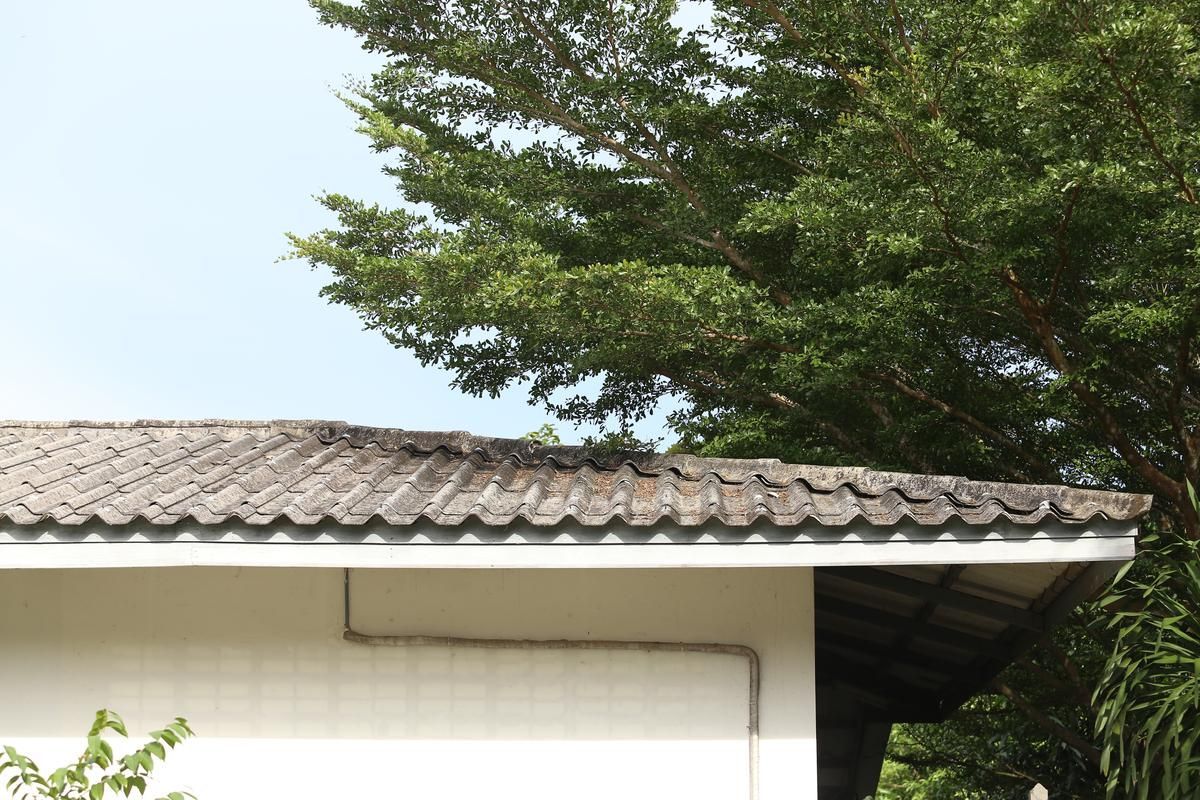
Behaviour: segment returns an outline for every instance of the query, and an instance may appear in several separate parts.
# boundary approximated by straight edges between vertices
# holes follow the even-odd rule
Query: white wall
[[[199,733],[169,760],[162,789],[189,788],[204,800],[274,797],[520,798],[530,800],[673,798],[728,800],[747,796],[747,672],[745,658],[718,654],[593,651],[499,651],[368,647],[342,642],[342,572],[335,569],[170,568],[166,569],[0,571],[0,744],[15,744],[45,766],[72,758],[96,708],[107,706],[124,715],[133,733],[152,729],[180,713]],[[762,655],[761,800],[815,797],[815,729],[811,569],[659,570],[360,570],[353,573],[353,624],[361,633],[450,635],[497,638],[584,638],[736,643],[752,646]]]

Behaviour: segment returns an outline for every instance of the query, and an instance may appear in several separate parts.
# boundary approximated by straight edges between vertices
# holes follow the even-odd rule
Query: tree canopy
[[[520,381],[564,420],[637,419],[669,393],[682,399],[672,424],[689,441],[717,451],[1031,481],[1067,481],[1152,490],[1179,516],[1187,516],[1183,477],[1200,482],[1197,226],[1198,3],[1191,2],[821,2],[726,1],[681,10],[677,3],[367,0],[361,4],[317,3],[323,21],[352,30],[388,63],[348,97],[410,206],[388,210],[333,193],[323,201],[339,215],[339,228],[296,240],[296,251],[337,275],[326,291],[395,343],[452,370],[463,390],[487,394]]]
[[[687,450],[964,475],[976,478],[1091,485],[1154,492],[1162,528],[1200,537],[1200,516],[1187,500],[1186,483],[1200,484],[1200,279],[1196,247],[1200,218],[1200,2],[1115,0],[724,0],[692,5],[660,0],[364,0],[354,4],[317,1],[322,22],[354,32],[386,65],[345,95],[406,201],[390,209],[334,193],[323,197],[338,226],[293,240],[296,254],[334,272],[325,292],[395,344],[451,370],[463,391],[491,394],[518,383],[561,419],[624,426],[674,396],[671,424]],[[1043,696],[1080,697],[1067,727],[1089,727],[1097,717],[1090,690],[1098,665],[1084,676],[1068,654],[1040,684]],[[1100,750],[1087,747],[1094,776]]]

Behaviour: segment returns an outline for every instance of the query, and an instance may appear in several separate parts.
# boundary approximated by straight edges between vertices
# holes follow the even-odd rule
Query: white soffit
[[[409,529],[336,526],[154,525],[0,526],[0,569],[200,566],[458,568],[614,568],[783,567],[1036,564],[1127,560],[1135,554],[1136,524],[1096,519],[1087,524],[1052,523],[1035,526],[903,525],[892,528],[869,526],[740,529],[708,526],[702,529],[610,527],[599,531],[572,526],[543,527],[517,524],[498,529],[479,525]],[[1013,586],[1017,594],[1025,594],[1029,587]]]

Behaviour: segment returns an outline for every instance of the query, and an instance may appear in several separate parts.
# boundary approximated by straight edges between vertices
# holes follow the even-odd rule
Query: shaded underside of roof
[[[818,771],[820,800],[861,800],[874,792],[886,748],[887,734],[894,722],[938,722],[956,711],[969,697],[987,690],[993,678],[1065,618],[1072,608],[1096,592],[1120,566],[1118,562],[1088,564],[1071,563],[901,566],[897,567],[815,568],[815,635],[818,690]]]
[[[21,525],[43,522],[125,524],[138,521],[167,525],[184,521],[211,525],[234,520],[254,525],[277,523],[362,525],[369,522],[505,525],[519,520],[548,527],[569,520],[583,525],[672,523],[691,527],[712,521],[732,527],[752,524],[842,526],[857,522],[885,526],[911,521],[921,525],[1061,522],[1082,524],[1096,517],[1131,521],[1148,510],[1149,497],[1058,486],[1034,486],[973,481],[962,478],[879,472],[858,468],[788,465],[775,460],[720,459],[638,453],[603,454],[578,447],[542,446],[531,441],[480,437],[460,432],[419,432],[318,421],[243,422],[208,420],[189,422],[0,422],[0,519]]]

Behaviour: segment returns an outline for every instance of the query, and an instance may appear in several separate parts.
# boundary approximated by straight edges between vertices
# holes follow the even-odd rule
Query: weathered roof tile
[[[907,520],[929,526],[954,521],[983,525],[1002,518],[1016,524],[1036,524],[1046,518],[1069,523],[1084,522],[1095,516],[1131,521],[1149,509],[1150,497],[1057,486],[1030,486],[971,481],[963,478],[876,472],[857,468],[790,465],[774,460],[717,459],[636,453],[605,456],[577,447],[544,447],[528,441],[476,437],[459,431],[438,433],[362,427],[327,421],[242,422],[208,420],[196,422],[0,422],[0,521],[31,525],[48,518],[65,525],[95,519],[114,525],[141,518],[160,525],[186,520],[205,525],[238,519],[257,526],[283,520],[306,526],[326,521],[357,525],[380,519],[397,526],[426,520],[449,526],[471,521],[500,526],[522,519],[546,526],[570,519],[585,525],[604,525],[616,519],[638,526],[665,521],[692,527],[714,518],[728,525],[748,525],[761,517],[779,526],[805,523],[893,525]]]

